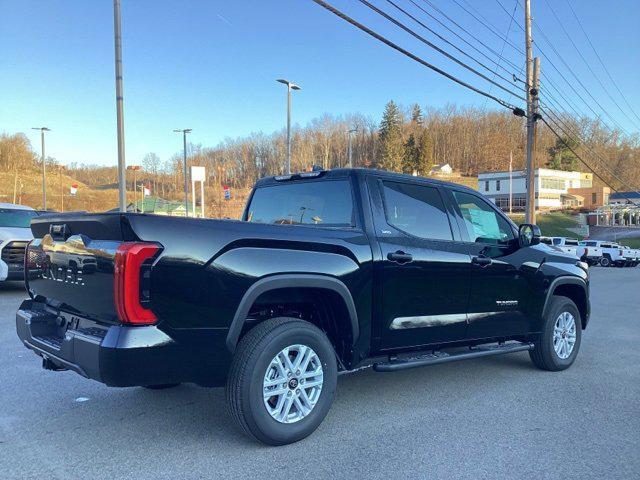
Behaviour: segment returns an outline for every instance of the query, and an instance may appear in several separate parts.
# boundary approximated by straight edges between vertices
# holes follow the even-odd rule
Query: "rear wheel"
[[[247,434],[264,443],[272,445],[281,445],[296,442],[311,434],[320,424],[328,412],[334,397],[337,381],[337,368],[335,352],[324,332],[308,322],[293,318],[275,318],[263,322],[252,329],[240,341],[232,362],[226,389],[227,404],[231,415]]]
[[[573,301],[566,297],[558,296],[553,296],[547,309],[542,332],[534,343],[534,349],[529,352],[532,361],[540,369],[551,371],[557,371],[566,369],[574,362],[579,350],[581,341],[581,319],[579,311]]]
[[[611,260],[607,257],[602,257],[600,260],[600,265],[603,267],[609,267],[611,264]]]

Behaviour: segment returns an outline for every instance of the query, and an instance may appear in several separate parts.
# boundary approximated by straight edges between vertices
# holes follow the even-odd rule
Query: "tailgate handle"
[[[69,236],[70,236],[70,232],[67,224],[51,224],[49,230],[51,237],[55,240],[61,240],[66,241]]]

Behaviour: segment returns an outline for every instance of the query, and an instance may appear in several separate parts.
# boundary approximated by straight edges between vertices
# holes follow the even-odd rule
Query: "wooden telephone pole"
[[[527,197],[526,208],[525,223],[536,224],[535,195],[535,152],[536,124],[538,116],[539,89],[540,75],[540,62],[538,57],[533,58],[531,33],[531,23],[530,0],[525,0],[525,28],[526,74],[527,125],[526,166]]]

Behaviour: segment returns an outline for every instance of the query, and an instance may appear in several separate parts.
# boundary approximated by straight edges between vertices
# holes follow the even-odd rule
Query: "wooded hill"
[[[348,130],[357,129],[352,135],[353,166],[378,168],[427,175],[433,165],[448,163],[463,176],[475,176],[478,172],[508,169],[510,152],[513,154],[513,169],[523,169],[526,138],[524,119],[507,112],[450,106],[441,109],[423,108],[415,105],[405,109],[389,101],[379,121],[357,114],[337,118],[327,114],[312,120],[307,126],[294,128],[292,142],[292,170],[301,171],[316,165],[326,168],[346,167],[348,162]],[[597,120],[562,117],[562,138],[558,139],[543,123],[539,122],[536,162],[538,166],[571,170],[590,171],[576,156],[574,152],[588,162],[596,173],[617,190],[634,190],[640,187],[640,141],[638,135],[628,137],[617,131],[609,131]],[[227,139],[215,146],[190,145],[188,164],[207,166],[207,207],[212,216],[225,215],[228,205],[221,196],[221,185],[231,185],[238,200],[259,177],[283,173],[286,155],[286,134],[284,130],[271,134],[255,133],[236,139]],[[76,200],[80,209],[103,210],[116,206],[116,168],[74,163],[60,166],[59,159],[47,158],[48,169],[82,185],[81,190],[92,191],[92,196],[81,201],[80,193]],[[3,201],[12,201],[16,175],[41,188],[38,157],[24,134],[0,134],[0,193]],[[180,199],[183,181],[181,152],[163,160],[151,152],[141,159],[128,159],[128,164],[141,164],[144,170],[138,173],[138,182],[150,183],[154,194],[171,199]],[[38,198],[29,199],[28,203],[38,207]],[[51,173],[50,181],[55,182],[55,173]],[[58,188],[65,182],[59,179]]]

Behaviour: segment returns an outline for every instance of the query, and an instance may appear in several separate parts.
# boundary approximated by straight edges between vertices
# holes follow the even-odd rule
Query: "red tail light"
[[[151,243],[133,242],[125,242],[118,247],[115,257],[114,280],[114,297],[117,314],[121,322],[136,325],[148,325],[157,322],[157,317],[149,308],[149,277],[151,261],[160,249],[159,245]]]
[[[619,255],[622,256],[623,255],[623,251],[621,248],[619,251]]]
[[[589,249],[587,248],[585,248],[585,254],[583,255],[587,256],[589,252]]]

